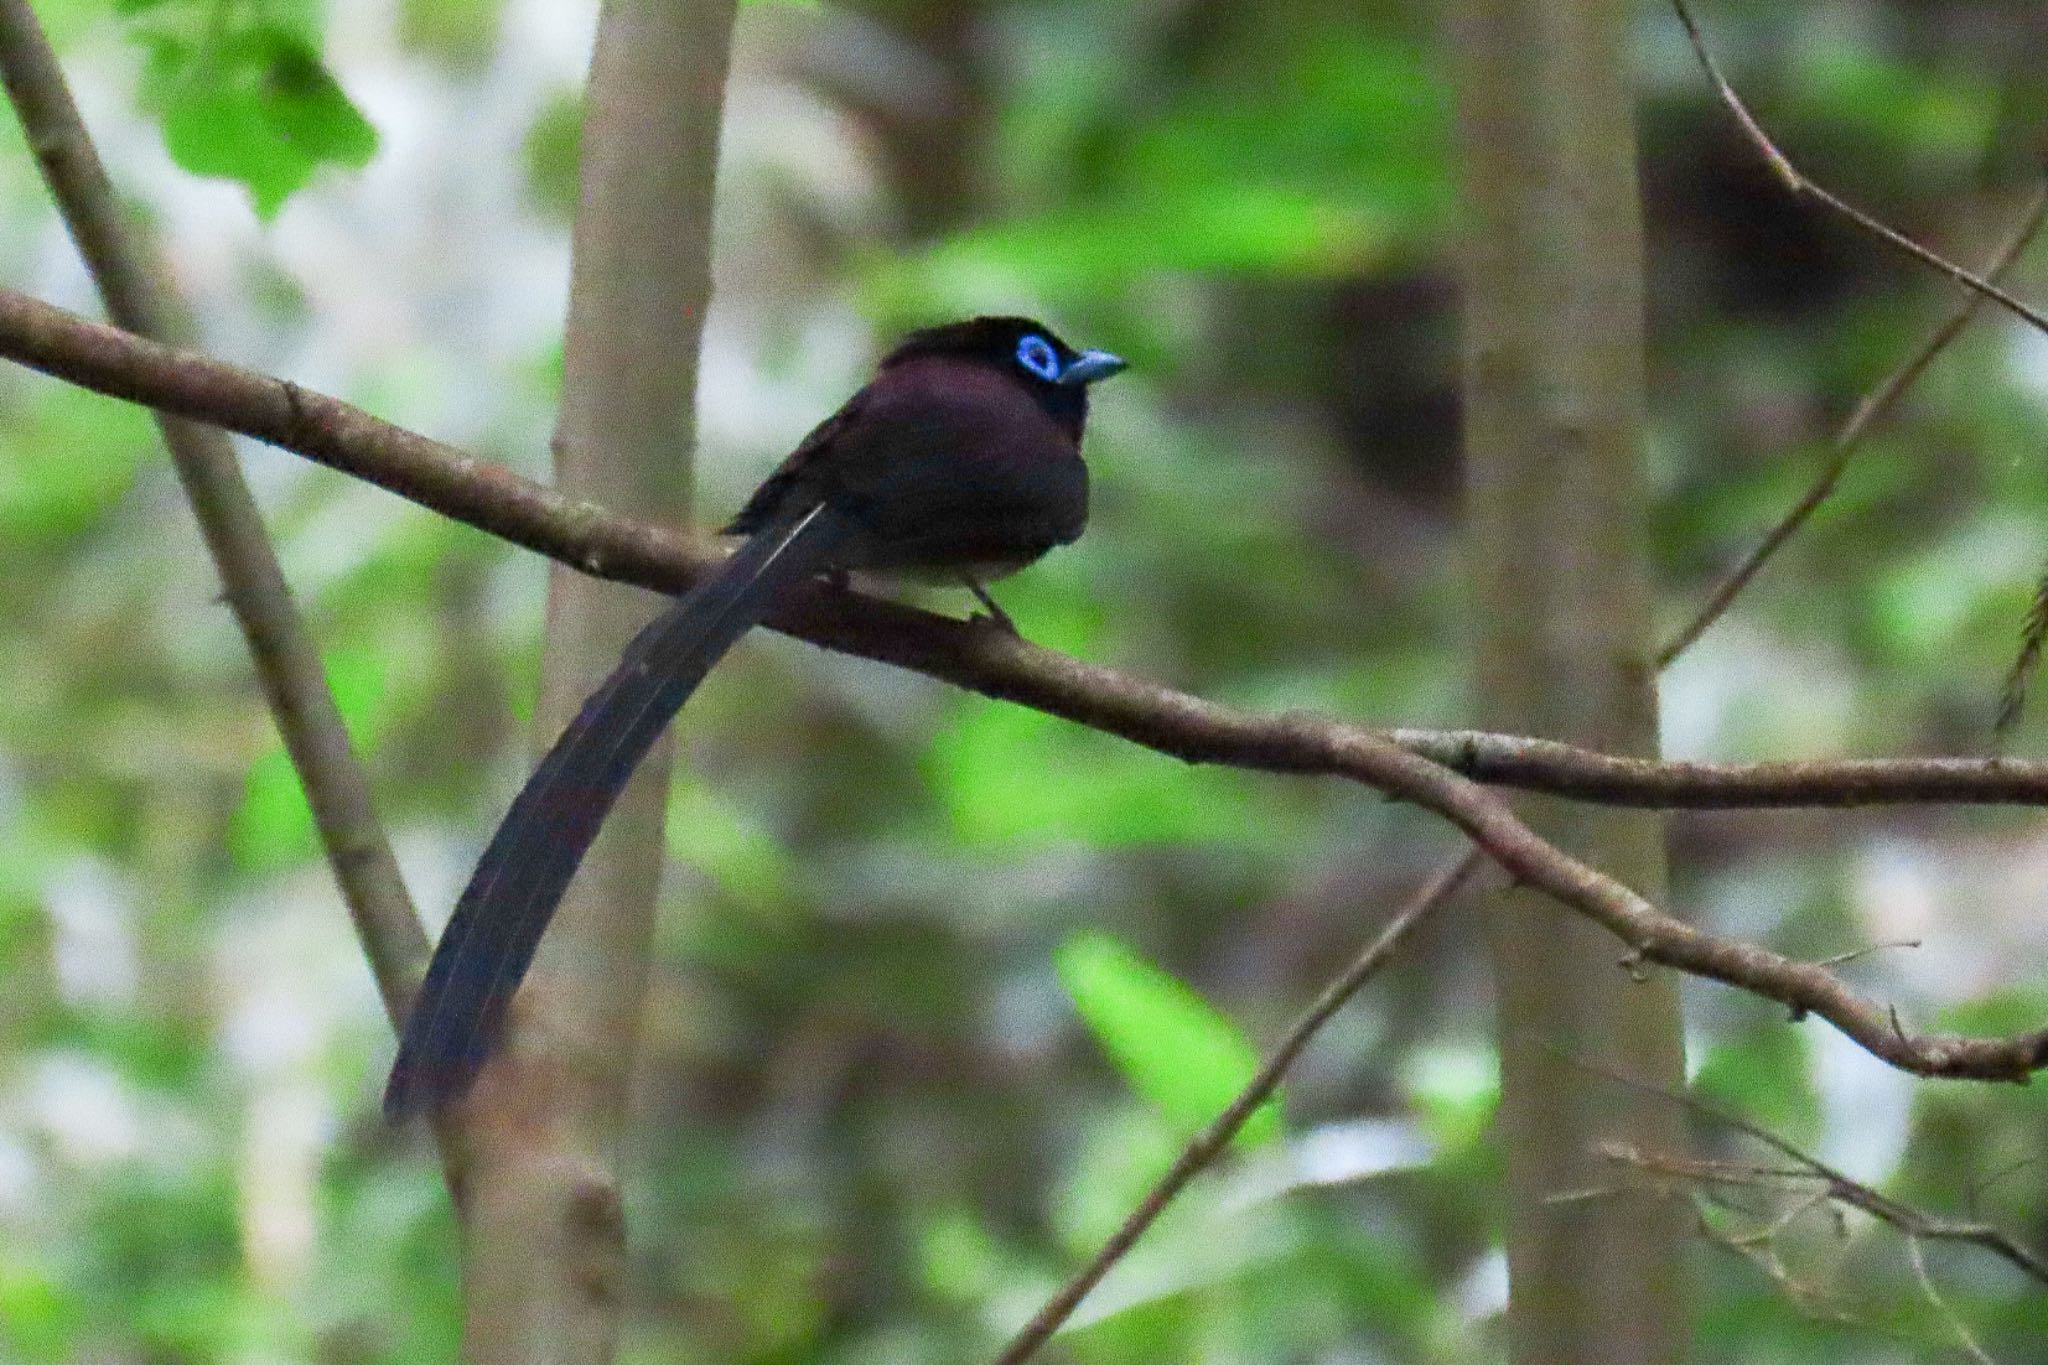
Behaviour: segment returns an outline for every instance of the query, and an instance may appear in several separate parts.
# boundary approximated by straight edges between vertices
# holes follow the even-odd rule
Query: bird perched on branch
[[[1090,384],[1121,371],[1125,362],[1101,350],[1075,351],[1041,323],[1016,317],[983,317],[914,332],[883,359],[874,378],[806,437],[724,530],[747,537],[721,568],[665,609],[626,648],[619,664],[556,741],[512,804],[455,907],[408,1017],[385,1095],[386,1114],[395,1119],[460,1098],[497,1045],[505,1012],[573,875],[626,782],[669,721],[721,656],[788,593],[822,574],[878,570],[957,582],[972,590],[998,624],[1010,625],[983,586],[1081,535],[1087,515],[1087,472],[1080,452]]]

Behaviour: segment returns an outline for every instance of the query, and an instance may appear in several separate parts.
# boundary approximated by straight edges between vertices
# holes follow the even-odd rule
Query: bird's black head
[[[1018,316],[983,316],[917,331],[904,338],[881,362],[881,370],[919,356],[956,356],[1001,369],[1026,386],[1050,415],[1071,428],[1077,438],[1087,413],[1087,386],[1124,370],[1127,362],[1102,350],[1077,351],[1042,323]]]

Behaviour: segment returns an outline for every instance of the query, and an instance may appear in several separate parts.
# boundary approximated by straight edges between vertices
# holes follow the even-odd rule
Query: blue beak
[[[1115,355],[1105,351],[1091,349],[1081,354],[1061,371],[1058,381],[1061,385],[1082,386],[1113,376],[1127,368],[1127,362]]]

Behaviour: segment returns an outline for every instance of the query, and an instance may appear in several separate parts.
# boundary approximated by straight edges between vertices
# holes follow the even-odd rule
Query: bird
[[[618,664],[557,738],[508,809],[454,908],[406,1019],[383,1100],[393,1123],[462,1098],[500,1042],[505,1014],[558,904],[622,788],[668,723],[724,653],[789,595],[821,577],[843,585],[849,572],[874,572],[964,585],[999,628],[1016,631],[985,585],[1080,537],[1088,516],[1088,473],[1081,451],[1090,386],[1127,368],[1109,351],[1074,349],[1040,321],[1014,316],[981,316],[911,332],[882,358],[872,379],[807,435],[757,489],[721,533],[744,538],[722,566],[666,607],[627,645]]]

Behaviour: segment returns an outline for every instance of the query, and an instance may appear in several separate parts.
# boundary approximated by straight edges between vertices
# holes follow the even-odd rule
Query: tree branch
[[[1272,772],[1341,776],[1434,811],[1458,826],[1511,874],[1596,920],[1629,946],[1624,966],[1652,962],[1726,982],[1826,1019],[1885,1061],[1915,1074],[2018,1081],[2048,1063],[2048,1028],[1998,1040],[1905,1033],[1891,1013],[1860,997],[1823,968],[1699,931],[1663,913],[1633,891],[1535,836],[1500,797],[1443,764],[1450,761],[1483,780],[1626,804],[1722,806],[1957,800],[2048,803],[2048,765],[1997,760],[1922,760],[1829,764],[1672,764],[1605,756],[1537,740],[1462,732],[1378,731],[1308,714],[1265,716],[1239,711],[959,621],[819,585],[794,600],[770,624],[821,646],[906,667],[998,699],[1014,701],[1183,759]],[[99,326],[11,291],[0,290],[0,353],[89,388],[223,425],[320,461],[594,574],[668,590],[684,587],[719,558],[702,540],[626,521],[336,401],[266,377]]]
[[[2048,1257],[2024,1245],[1997,1226],[1977,1220],[1960,1220],[1930,1213],[1892,1198],[1855,1179],[1759,1124],[1689,1093],[1669,1091],[1596,1066],[1595,1070],[1619,1083],[1660,1096],[1705,1120],[1761,1143],[1793,1163],[1793,1169],[1772,1171],[1770,1183],[1782,1186],[1789,1181],[1812,1186],[1827,1200],[1860,1211],[1891,1226],[1910,1239],[1974,1245],[2003,1260],[2024,1275],[2048,1288]],[[1727,1180],[1726,1166],[1706,1165],[1617,1149],[1606,1154],[1612,1160],[1697,1180]],[[1752,1170],[1744,1183],[1761,1183]]]
[[[1629,758],[1539,738],[1483,732],[1398,728],[1378,733],[1402,747],[1482,782],[1599,803],[1674,809],[1834,808],[1903,804],[2048,805],[2048,763],[2036,760],[1941,757],[1791,761],[1748,763]]]
[[[1592,769],[1614,765],[1613,780],[1666,782],[1675,794],[1703,795],[1714,788],[1744,791],[1749,801],[1779,794],[1799,805],[1824,792],[1848,805],[1887,782],[1891,792],[1917,791],[1919,799],[1971,800],[1988,792],[1981,780],[1999,765],[1950,760],[1855,765],[1776,764],[1772,771],[1711,765],[1653,763],[1590,753],[1561,744],[1473,732],[1461,736],[1397,730],[1396,742],[1473,776],[1515,786],[1516,778],[1589,781]],[[1834,439],[1831,458],[1805,494],[1714,589],[1694,617],[1661,648],[1657,661],[1660,671],[1696,642],[1831,493],[1873,424],[1888,412],[1981,307],[1982,295],[1968,294],[1910,357],[1862,399]],[[1278,1084],[1302,1048],[1333,1012],[1320,1003],[1287,1037],[1272,1066],[1261,1071],[1217,1122],[1228,1129],[1214,1142],[1208,1130],[1195,1140],[1088,1265],[1072,1277],[1014,1340],[998,1365],[1024,1360],[1064,1322],[1186,1184],[1218,1157],[1243,1121]],[[2009,269],[2048,217],[2048,183],[2043,184],[1986,267],[1986,277],[1997,281]],[[1447,899],[1479,863],[1476,849],[1445,870],[1419,903],[1397,914],[1397,925]],[[1322,1000],[1344,1001],[1369,979],[1354,966],[1328,988]],[[2009,684],[2000,728],[2017,710],[2017,684]],[[1814,964],[1834,968],[1872,949],[1863,949]],[[1360,961],[1372,960],[1383,944],[1376,941]],[[2037,615],[2048,621],[2048,609],[2037,604]],[[1829,781],[1816,781],[1824,767]]]
[[[828,649],[902,666],[995,698],[1017,702],[1183,759],[1273,771],[1343,773],[1335,752],[1348,739],[1378,736],[1483,782],[1608,804],[1665,808],[1837,807],[1928,802],[2048,805],[2048,762],[1986,758],[1910,758],[1740,764],[1624,758],[1547,740],[1475,731],[1403,729],[1382,732],[1309,716],[1257,717],[899,603],[818,587],[772,621],[773,627]],[[706,537],[633,522],[518,476],[505,468],[290,383],[97,324],[17,292],[0,288],[0,355],[92,390],[233,430],[385,488],[417,504],[593,575],[671,592],[686,588],[722,558]]]

